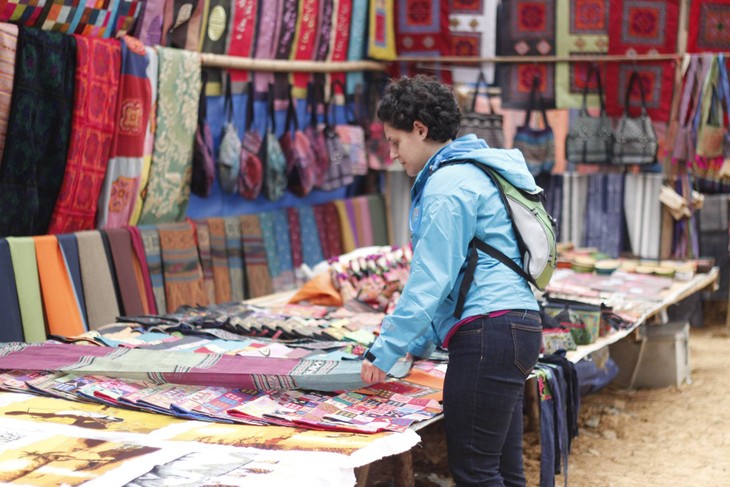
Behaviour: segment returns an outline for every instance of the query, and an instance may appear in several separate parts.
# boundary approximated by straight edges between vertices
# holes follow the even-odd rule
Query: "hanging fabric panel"
[[[225,303],[231,301],[231,278],[228,263],[228,257],[227,242],[225,230],[225,222],[223,218],[211,218],[207,220],[210,234],[213,274],[215,287],[216,303]]]
[[[631,247],[632,253],[643,258],[659,258],[662,209],[659,197],[664,177],[660,174],[640,173],[638,174],[627,174],[626,177],[623,207],[625,214],[628,232],[628,236]]]
[[[373,194],[367,196],[367,203],[369,207],[373,237],[373,245],[389,245],[387,214],[384,199],[382,194]]]
[[[35,250],[35,245],[31,237],[7,238],[10,250],[22,322],[24,341],[29,342],[41,342],[46,340],[46,331]]]
[[[144,314],[141,295],[145,291],[137,286],[137,280],[134,273],[133,252],[131,238],[129,231],[125,228],[116,228],[107,230],[112,256],[121,298],[122,312],[125,316],[135,316]]]
[[[93,330],[107,324],[114,323],[119,313],[119,307],[111,271],[100,232],[96,231],[83,231],[76,233],[78,246],[82,279],[87,311],[88,327]]]
[[[273,291],[278,292],[282,291],[280,283],[282,279],[280,278],[281,268],[279,258],[280,255],[277,248],[277,240],[274,219],[274,211],[259,213],[259,218],[263,242],[266,255],[267,266],[271,277]]]
[[[560,242],[571,242],[577,246],[580,246],[584,240],[584,229],[586,218],[586,212],[588,193],[588,175],[573,173],[564,173],[563,178],[563,191],[562,212],[563,216],[559,234]]]
[[[20,342],[24,341],[23,326],[11,254],[9,245],[6,239],[0,239],[0,309],[2,309],[3,317],[0,327],[0,342]]]
[[[83,8],[80,4],[82,0],[47,0],[46,6],[36,22],[34,27],[47,31],[51,31],[63,33],[73,33],[75,29],[71,29],[77,18],[76,14],[80,12]]]
[[[301,238],[301,234],[299,216],[297,208],[288,208],[285,210],[287,215],[289,230],[289,235],[291,247],[292,261],[295,269],[299,268],[303,262],[303,252]]]
[[[126,35],[121,42],[122,67],[116,113],[116,130],[112,144],[105,180],[99,200],[97,219],[97,228],[119,228],[128,225],[139,192],[143,161],[146,132],[149,123],[151,92],[150,80],[146,78],[147,62],[143,43]]]
[[[358,247],[368,247],[374,245],[372,222],[367,196],[360,196],[352,199],[354,207],[357,227],[358,231]]]
[[[226,55],[240,57],[254,57],[255,53],[256,30],[259,7],[259,2],[256,0],[234,0],[232,7],[232,22],[230,28],[229,41],[226,48]],[[246,84],[251,80],[253,75],[249,71],[241,70],[230,70],[230,80],[232,84],[232,93],[237,94],[243,93],[246,88]]]
[[[555,55],[555,24],[556,0],[503,0],[501,7],[501,19],[498,29],[498,54],[504,56],[515,56],[523,55],[536,56]],[[500,66],[498,75],[503,108],[527,109],[535,76],[539,79],[538,92],[542,95],[547,109],[555,107],[555,63],[526,63],[524,64],[511,64]]]
[[[194,232],[191,224],[186,222],[174,224],[163,224],[158,227],[164,274],[166,302],[167,308],[173,311],[184,305],[199,306],[208,306],[207,294],[204,289],[202,270],[200,266],[197,248],[195,244]]]
[[[315,206],[314,211],[317,227],[323,253],[325,259],[338,256],[344,253],[343,248],[342,231],[340,223],[339,214],[335,203],[331,202],[321,205]]]
[[[178,221],[184,219],[189,198],[192,166],[192,155],[195,129],[197,124],[198,103],[201,89],[200,66],[200,56],[196,53],[166,48],[158,48],[159,64],[158,96],[157,103],[157,126],[152,167],[142,212],[139,223],[143,225],[164,222]]]
[[[203,26],[201,52],[215,54],[225,54],[227,40],[230,34],[229,30],[230,26],[231,12],[233,2],[229,0],[206,0],[208,8],[205,14],[205,21]],[[222,88],[222,70],[218,68],[206,69],[207,75],[206,96],[219,96],[223,93]]]
[[[730,0],[694,0],[690,4],[688,28],[687,51],[691,53],[710,52],[730,52],[730,28],[728,28],[728,19],[730,19]]]
[[[258,28],[255,41],[255,58],[260,59],[272,59],[275,57],[276,47],[275,43],[278,38],[279,19],[282,17],[281,11],[283,4],[283,0],[271,0],[259,3],[260,8],[258,24]],[[274,77],[273,73],[265,72],[255,72],[254,77],[255,92],[260,93],[267,93],[269,84],[273,83]]]
[[[81,312],[81,316],[84,321],[85,328],[88,329],[86,305],[80,266],[80,259],[78,251],[78,246],[76,234],[67,234],[57,235],[58,244],[63,255],[73,286],[75,295],[78,301],[79,307]]]
[[[650,53],[676,53],[679,6],[678,0],[618,0],[611,3],[609,15],[609,55],[645,54]],[[674,69],[671,61],[635,63],[609,63],[606,68],[606,110],[609,116],[618,117],[623,114],[625,95],[632,72],[637,70],[644,88],[648,116],[655,122],[668,122],[674,84]],[[629,103],[631,109],[638,111],[641,105],[640,91],[638,87],[630,94]]]
[[[302,258],[304,263],[311,268],[313,268],[324,259],[320,242],[314,210],[313,206],[302,206],[297,208],[300,232],[300,236],[302,251]]]
[[[53,234],[68,233],[95,228],[96,209],[107,167],[113,134],[116,129],[116,105],[120,72],[121,51],[119,42],[79,36],[75,36],[77,43],[74,103],[70,141],[64,178],[53,212],[48,232]]]
[[[240,217],[241,222],[244,260],[246,279],[248,286],[249,298],[254,298],[268,295],[274,292],[270,273],[267,261],[267,251],[265,247],[261,224],[257,215],[244,215]]]
[[[143,206],[152,163],[152,159],[154,147],[154,140],[156,125],[157,97],[158,69],[158,56],[155,48],[149,47],[145,47],[147,63],[146,77],[149,81],[150,89],[150,112],[144,139],[142,171],[140,177],[140,190],[137,195],[133,211],[129,221],[130,227],[138,224]]]
[[[317,42],[322,38],[318,33],[318,28],[321,21],[320,3],[324,3],[327,0],[299,0],[298,13],[295,32],[290,59],[294,60],[309,61],[315,59],[316,55]],[[312,78],[311,72],[296,72],[291,74],[292,94],[295,98],[306,99],[307,91],[307,87]]]
[[[15,142],[5,147],[0,173],[0,234],[20,236],[46,233],[63,179],[71,125],[75,63],[75,37],[20,27],[18,36],[17,59],[7,137]]]
[[[159,234],[156,227],[140,227],[139,229],[143,244],[153,292],[154,299],[158,314],[165,314],[168,310],[165,297],[165,286],[163,273]]]
[[[372,48],[374,43],[382,42],[383,57],[379,59],[389,59],[385,53],[390,53],[392,48],[387,47],[389,41],[386,27],[388,18],[395,14],[397,21],[395,25],[395,34],[398,56],[423,56],[434,57],[434,63],[437,68],[435,74],[441,81],[451,84],[451,73],[449,69],[439,67],[437,57],[450,55],[451,41],[449,26],[449,0],[397,0],[395,10],[380,9],[379,14],[376,2],[371,2],[370,31],[370,46],[369,53],[372,57]],[[396,67],[401,75],[412,75],[417,74],[417,64],[404,64]],[[382,26],[372,26],[374,20],[380,20]],[[386,4],[393,4],[390,0]],[[395,49],[391,52],[395,56]],[[379,19],[378,15],[385,17]]]
[[[137,38],[147,46],[155,46],[161,44],[162,32],[162,27],[164,12],[165,0],[146,0],[143,4],[142,9],[138,18],[133,36]]]
[[[163,46],[194,51],[199,51],[201,35],[200,29],[206,3],[204,0],[167,0],[165,5],[162,29],[162,37],[161,42]]]
[[[278,36],[275,40],[275,59],[282,60],[289,60],[292,56],[299,15],[299,0],[283,0],[282,15],[279,20],[277,30]],[[274,90],[275,110],[286,109],[290,91],[289,86],[290,82],[288,73],[279,72],[274,74]],[[313,0],[301,0],[301,3],[310,2]]]
[[[216,303],[212,256],[211,251],[210,234],[208,224],[204,221],[196,221],[194,227],[196,234],[196,238],[204,281],[204,287],[210,304]]]
[[[458,56],[485,57],[494,57],[496,53],[497,11],[498,0],[483,0],[479,1],[467,0],[452,0],[449,18],[451,41],[451,55]],[[454,83],[475,83],[479,75],[480,69],[472,67],[453,67],[452,74]],[[481,64],[481,70],[484,74],[488,83],[493,83],[495,68],[493,63]]]
[[[120,38],[126,35],[131,35],[131,30],[134,26],[146,0],[120,0],[115,19],[113,21],[110,26],[110,34],[105,37],[113,37]]]
[[[608,174],[596,173],[588,176],[588,193],[585,220],[585,246],[596,248],[614,258],[618,257],[623,245],[624,215],[623,211],[624,191],[624,174]]]
[[[338,226],[341,233],[340,238],[342,242],[342,246],[341,253],[347,253],[351,252],[357,248],[355,237],[355,233],[353,231],[345,202],[341,200],[336,200],[333,204],[336,211],[339,224]]]
[[[606,0],[576,1],[565,0],[557,0],[556,33],[557,56],[586,55],[599,55],[608,53],[608,27],[610,2]],[[583,63],[557,63],[555,69],[556,82],[555,84],[556,108],[581,108],[583,93],[590,63]],[[599,103],[597,96],[597,85],[594,77],[589,82],[587,102],[589,107],[597,107]],[[603,68],[598,75],[603,77]]]
[[[288,222],[285,210],[281,209],[272,212],[276,243],[276,251],[278,255],[279,269],[279,273],[273,284],[276,292],[289,291],[297,288],[292,257],[290,234],[288,226]]]
[[[333,15],[330,36],[330,45],[325,60],[332,62],[339,62],[347,60],[352,27],[351,23],[353,11],[353,0],[333,0]],[[343,72],[333,72],[325,75],[325,86],[332,86],[332,83],[340,84],[345,86],[347,82],[347,74]]]
[[[366,33],[369,12],[368,5],[368,0],[352,0],[351,19],[349,26],[349,41],[347,51],[347,61],[354,61],[362,60],[365,56],[367,42]],[[348,94],[354,94],[358,88],[364,86],[364,74],[360,70],[346,73],[346,90]]]
[[[140,229],[136,227],[128,227],[131,237],[135,260],[139,265],[145,293],[145,299],[148,309],[147,314],[158,314],[157,307],[151,279],[151,275],[148,264],[143,241]]]
[[[4,150],[6,138],[8,121],[11,105],[13,84],[15,69],[17,40],[18,34],[18,27],[12,24],[0,24],[0,161],[2,161],[2,155]]]
[[[224,218],[225,231],[229,273],[230,277],[231,294],[230,301],[239,302],[244,299],[244,283],[242,253],[242,244],[240,218],[236,216]]]
[[[313,56],[313,60],[322,61],[330,60],[330,52],[334,45],[333,38],[335,34],[333,30],[335,20],[336,22],[335,0],[319,0],[319,11],[318,16],[319,20],[315,36],[317,40]],[[326,86],[327,77],[326,73],[312,73],[312,82],[319,86]],[[305,98],[309,99],[305,89]]]
[[[104,0],[100,1],[88,0],[83,0],[85,4],[81,17],[74,33],[89,37],[98,37],[96,38],[109,37],[106,30],[111,30],[110,22],[115,11],[118,5],[119,0]]]

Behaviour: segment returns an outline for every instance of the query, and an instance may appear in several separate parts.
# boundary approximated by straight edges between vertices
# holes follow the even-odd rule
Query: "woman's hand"
[[[364,382],[368,384],[372,384],[382,382],[386,379],[386,373],[377,367],[372,364],[368,359],[364,359],[362,364],[361,373],[361,377]]]

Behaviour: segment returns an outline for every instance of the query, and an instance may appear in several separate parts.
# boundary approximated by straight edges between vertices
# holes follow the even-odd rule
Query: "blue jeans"
[[[462,326],[451,339],[449,345],[449,362],[445,379],[443,405],[449,465],[452,475],[458,486],[525,486],[522,458],[522,402],[525,380],[537,362],[541,343],[541,323],[539,313],[532,311],[511,311],[503,315],[492,318],[484,317]]]

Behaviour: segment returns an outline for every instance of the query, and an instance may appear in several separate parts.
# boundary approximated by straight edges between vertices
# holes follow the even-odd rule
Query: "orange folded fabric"
[[[326,306],[333,306],[340,307],[344,305],[340,294],[337,289],[333,286],[329,273],[323,273],[314,277],[302,286],[292,298],[290,298],[289,303],[293,304],[305,301],[311,304]]]
[[[61,250],[55,236],[47,235],[33,237],[45,311],[50,334],[65,336],[76,336],[86,331],[75,291]]]

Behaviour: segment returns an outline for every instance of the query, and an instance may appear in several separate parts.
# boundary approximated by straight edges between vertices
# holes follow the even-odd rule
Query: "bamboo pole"
[[[201,65],[208,67],[212,67],[250,71],[281,72],[316,72],[320,73],[335,72],[368,71],[385,71],[387,66],[385,63],[373,61],[353,61],[329,62],[262,59],[249,58],[206,53],[201,53]]]
[[[484,57],[450,56],[433,57],[417,56],[409,56],[396,58],[395,62],[402,63],[427,63],[454,64],[463,64],[465,65],[487,63],[529,63],[582,62],[650,62],[668,60],[679,60],[682,56],[677,53],[667,53],[661,54],[657,53],[655,54],[615,55],[581,55],[559,56],[506,56]]]

